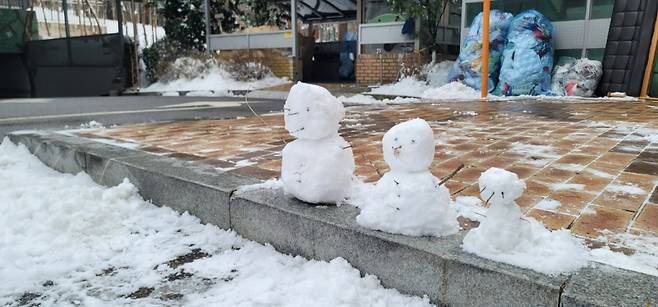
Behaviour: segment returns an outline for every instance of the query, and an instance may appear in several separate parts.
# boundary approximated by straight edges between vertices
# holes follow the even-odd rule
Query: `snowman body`
[[[450,206],[451,202],[449,190],[444,186],[439,184],[439,180],[429,172],[429,168],[434,156],[434,140],[431,128],[423,119],[416,119],[396,125],[384,135],[383,142],[384,157],[391,170],[382,177],[373,188],[362,207],[357,222],[362,226],[373,229],[400,234],[418,236],[428,235],[437,236],[449,235],[458,232],[459,228],[456,211]]]
[[[488,200],[491,204],[486,216],[477,228],[471,230],[465,237],[463,243],[466,250],[483,250],[489,253],[507,253],[512,251],[524,242],[532,238],[529,222],[523,219],[523,215],[515,200],[521,196],[525,187],[524,182],[520,180],[516,174],[497,168],[491,168],[482,174],[479,180],[480,195],[483,200]]]
[[[292,87],[284,107],[285,128],[298,139],[286,145],[282,151],[282,164],[281,179],[286,193],[308,203],[337,203],[343,201],[348,197],[352,187],[354,170],[355,166],[351,146],[338,133],[339,123],[344,115],[344,109],[342,103],[322,87],[299,82]]]

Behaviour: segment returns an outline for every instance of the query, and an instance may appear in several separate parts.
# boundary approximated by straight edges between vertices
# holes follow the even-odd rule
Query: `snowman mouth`
[[[401,144],[400,146],[394,147],[392,147],[394,156],[397,157],[399,157],[401,148],[402,148]]]
[[[302,127],[298,129],[293,131],[290,131],[290,133],[296,133],[304,130],[306,128]]]

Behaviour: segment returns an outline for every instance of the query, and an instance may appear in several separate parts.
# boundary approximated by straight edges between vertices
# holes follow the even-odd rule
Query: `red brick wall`
[[[279,77],[287,77],[292,80],[293,78],[293,61],[291,57],[291,48],[283,48],[281,49],[260,49],[238,50],[224,50],[219,53],[220,59],[230,59],[235,52],[248,53],[250,58],[255,62],[259,62],[271,69],[274,74]]]
[[[356,82],[360,84],[378,84],[380,81],[380,76],[383,83],[390,83],[395,81],[399,78],[401,69],[410,70],[418,69],[423,65],[429,62],[429,56],[425,53],[413,53],[407,54],[389,53],[381,55],[381,65],[382,69],[380,69],[380,55],[376,54],[361,54],[357,57],[356,66]]]

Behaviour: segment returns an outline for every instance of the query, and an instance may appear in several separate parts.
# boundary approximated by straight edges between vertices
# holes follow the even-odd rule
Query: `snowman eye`
[[[415,143],[417,141],[415,139],[411,139],[411,143]]]
[[[395,139],[394,137],[394,141],[398,141],[398,140],[397,136]]]
[[[310,112],[310,108],[307,107],[307,110],[305,111]]]

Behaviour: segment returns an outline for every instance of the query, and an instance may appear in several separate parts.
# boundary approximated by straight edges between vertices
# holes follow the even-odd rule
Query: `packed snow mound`
[[[246,81],[238,81],[236,77],[231,75],[222,65],[220,61],[201,62],[200,60],[191,58],[184,57],[176,60],[173,65],[183,70],[183,73],[176,79],[156,82],[140,90],[143,92],[170,92],[185,91],[210,92],[215,96],[222,96],[231,95],[230,91],[237,90],[253,90],[283,84],[289,81],[285,78],[280,78],[270,74],[261,79]]]
[[[284,106],[284,112],[285,128],[290,134],[299,139],[317,140],[338,135],[339,123],[344,118],[345,112],[343,104],[326,89],[321,86],[299,82],[291,88],[287,99]]]
[[[391,169],[391,170],[403,172],[416,172],[427,171],[433,161],[435,152],[435,144],[432,129],[426,121],[420,118],[416,118],[396,125],[389,130],[384,134],[382,142],[384,159]]]
[[[444,236],[454,234],[459,231],[459,225],[457,221],[457,213],[451,206],[450,194],[447,188],[439,184],[439,180],[429,172],[410,173],[397,171],[390,171],[383,176],[372,189],[364,204],[360,206],[361,211],[356,220],[359,225],[371,229],[412,236]]]
[[[446,60],[441,62],[435,63],[429,63],[423,66],[422,73],[426,82],[428,86],[433,87],[439,87],[444,85],[449,82],[448,80],[448,76],[451,68],[455,61]]]
[[[292,87],[284,106],[284,115],[285,127],[291,135],[296,136],[296,140],[286,145],[282,151],[282,161],[281,178],[285,192],[303,201],[310,203],[329,203],[334,204],[343,202],[348,198],[353,185],[355,164],[351,147],[343,138],[338,135],[339,124],[345,113],[342,103],[323,87],[299,82]]]
[[[472,100],[480,98],[480,93],[470,87],[465,85],[460,82],[451,82],[438,87],[434,87],[427,85],[424,81],[420,81],[412,77],[407,77],[393,84],[381,86],[372,90],[372,94],[388,95],[393,96],[405,96],[436,100]]]
[[[478,236],[471,236],[472,229],[464,239],[463,246],[464,250],[482,257],[551,275],[574,272],[588,264],[588,251],[581,239],[576,238],[566,229],[551,231],[547,229],[539,222],[531,218],[526,218],[522,221],[528,226],[522,230],[527,232],[526,237],[512,249],[507,251],[494,251],[485,247],[487,242],[501,233],[486,235],[482,233]],[[490,208],[488,214],[492,213]]]
[[[137,189],[127,181],[111,188],[100,186],[84,173],[76,175],[58,173],[44,165],[23,146],[16,146],[6,139],[0,146],[0,178],[12,178],[2,181],[0,192],[0,222],[1,227],[0,255],[0,306],[15,306],[30,293],[38,294],[26,304],[46,306],[160,306],[164,305],[191,306],[431,306],[429,299],[402,295],[396,290],[383,288],[377,277],[370,275],[363,276],[344,259],[337,258],[328,262],[308,260],[279,253],[274,248],[243,239],[234,232],[222,230],[186,213],[180,214],[166,207],[157,207],[143,200],[137,193]],[[183,255],[204,255],[208,256],[173,268],[171,261]],[[126,297],[141,288],[153,288],[152,293],[145,298],[133,299]],[[166,300],[170,294],[181,294],[176,300]]]
[[[421,119],[414,119],[397,125],[390,129],[384,136],[382,142],[383,146],[384,158],[391,170],[382,177],[370,191],[361,207],[361,212],[357,219],[357,223],[364,227],[399,234],[415,236],[429,235],[434,236],[442,236],[456,233],[459,229],[456,212],[451,205],[450,193],[446,187],[440,184],[439,180],[428,171],[434,157],[435,145],[432,129],[427,122]]]
[[[349,143],[339,136],[335,136],[324,139],[316,140],[298,139],[286,145],[282,151],[282,163],[281,178],[285,192],[305,202],[316,204],[321,203],[334,204],[343,202],[349,197],[354,179],[353,175],[355,167],[352,151]]]
[[[480,98],[480,93],[468,86],[460,82],[451,82],[438,88],[431,88],[423,92],[423,98],[441,100],[474,100]]]
[[[586,248],[580,240],[572,236],[568,230],[551,231],[544,228],[542,224],[533,219],[525,217],[515,202],[522,194],[525,188],[525,183],[519,179],[516,174],[497,168],[491,168],[483,173],[479,180],[480,195],[485,202],[491,203],[485,218],[481,220],[478,227],[469,231],[462,242],[464,250],[486,258],[531,269],[548,274],[554,274],[573,271],[587,264]]]

